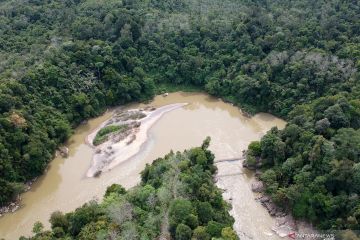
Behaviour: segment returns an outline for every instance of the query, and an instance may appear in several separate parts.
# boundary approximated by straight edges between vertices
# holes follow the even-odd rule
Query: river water
[[[57,210],[65,212],[71,211],[92,199],[100,199],[109,185],[113,183],[119,183],[128,188],[134,186],[141,180],[139,174],[144,168],[146,163],[150,163],[155,159],[164,155],[171,150],[177,151],[200,145],[206,136],[211,136],[212,140],[210,147],[217,159],[240,157],[243,151],[251,141],[260,139],[263,134],[273,126],[285,127],[284,121],[271,115],[262,113],[249,118],[242,114],[240,110],[232,105],[202,93],[183,93],[179,92],[170,94],[166,97],[158,96],[149,104],[156,107],[177,103],[190,103],[185,106],[167,113],[153,125],[148,134],[148,140],[135,157],[123,162],[108,172],[103,173],[99,178],[87,178],[86,173],[90,166],[94,150],[89,146],[85,144],[85,138],[103,122],[111,116],[111,111],[77,128],[67,145],[70,151],[69,158],[56,157],[50,164],[48,171],[34,183],[30,191],[23,194],[22,208],[14,213],[6,215],[0,218],[0,236],[8,240],[18,239],[20,235],[29,236],[34,222],[39,221],[43,222],[45,227],[49,227],[48,219],[51,213]],[[234,227],[242,239],[262,240],[267,239],[281,239],[270,230],[275,222],[261,205],[253,199],[257,196],[251,190],[252,174],[243,169],[240,161],[216,163],[219,169],[217,185],[225,190],[224,197],[231,200],[233,207],[231,213],[236,219]],[[135,108],[144,107],[144,104],[132,104],[126,108]]]

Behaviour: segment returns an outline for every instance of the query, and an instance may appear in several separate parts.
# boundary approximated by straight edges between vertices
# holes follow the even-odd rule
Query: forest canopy
[[[201,147],[194,148],[183,152],[170,153],[163,158],[159,158],[145,168],[141,174],[141,183],[137,186],[126,191],[122,186],[115,184],[109,186],[101,203],[93,202],[88,203],[70,213],[55,212],[50,216],[51,231],[43,231],[39,222],[34,225],[34,235],[31,239],[36,240],[59,239],[124,239],[128,240],[143,239],[164,239],[187,240],[193,239],[206,240],[214,239],[223,240],[239,240],[232,228],[234,220],[229,214],[230,205],[222,199],[221,192],[215,185],[213,178],[216,168],[213,164],[214,156],[208,149],[210,139],[206,139]]]
[[[0,7],[0,205],[13,199],[22,189],[21,184],[43,173],[58,146],[68,138],[73,128],[84,120],[99,114],[108,106],[151,99],[161,86],[193,85],[235,104],[252,113],[259,111],[271,112],[288,120],[290,124],[283,130],[273,129],[248,151],[249,162],[266,170],[261,178],[266,184],[268,193],[281,205],[291,208],[296,217],[308,219],[322,228],[359,229],[360,220],[359,189],[359,132],[360,98],[359,79],[360,57],[360,1],[264,0],[204,0],[200,1],[190,0],[100,0],[31,0],[27,1],[5,0]],[[182,232],[189,232],[188,228],[181,225]]]

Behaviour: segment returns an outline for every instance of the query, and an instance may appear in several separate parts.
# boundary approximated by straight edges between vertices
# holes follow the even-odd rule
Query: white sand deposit
[[[144,117],[137,120],[132,119],[118,120],[119,113],[113,115],[113,117],[101,124],[100,127],[90,134],[87,138],[87,143],[94,147],[95,153],[92,160],[92,164],[86,175],[88,177],[93,177],[103,172],[110,170],[119,164],[135,156],[140,150],[142,146],[148,140],[148,130],[166,113],[184,106],[188,103],[178,103],[164,106],[154,110],[149,108],[145,110],[135,109],[124,112],[121,114],[142,113]],[[128,124],[133,126],[124,134],[120,136],[115,134],[108,134],[112,136],[106,141],[96,146],[94,146],[93,141],[100,130],[105,127],[111,125],[118,126]]]

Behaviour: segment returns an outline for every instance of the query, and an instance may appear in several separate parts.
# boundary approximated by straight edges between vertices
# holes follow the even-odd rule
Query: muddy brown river
[[[65,212],[71,211],[92,199],[100,199],[109,185],[113,183],[119,183],[128,189],[140,181],[139,173],[144,169],[146,163],[150,163],[155,159],[162,156],[172,150],[181,150],[200,145],[207,135],[212,137],[210,149],[215,153],[216,159],[222,159],[242,156],[243,151],[251,141],[260,139],[263,134],[273,126],[285,127],[284,121],[271,115],[262,113],[249,118],[243,115],[238,108],[202,93],[183,93],[179,92],[170,94],[166,97],[158,96],[150,104],[156,107],[177,103],[190,103],[185,106],[166,113],[152,126],[148,133],[148,138],[137,155],[121,163],[109,171],[102,174],[97,178],[87,178],[86,173],[90,167],[94,149],[85,144],[85,138],[103,122],[111,116],[111,111],[77,128],[67,145],[70,151],[68,158],[57,157],[52,161],[48,170],[32,187],[30,191],[23,194],[22,200],[23,207],[14,213],[6,215],[0,218],[0,236],[8,240],[18,239],[22,235],[27,236],[31,235],[32,225],[37,221],[43,222],[45,227],[49,227],[48,219],[51,213],[57,210]],[[224,197],[231,200],[233,207],[231,213],[236,219],[234,228],[242,239],[262,240],[267,239],[281,239],[270,229],[276,222],[260,204],[253,199],[257,196],[251,191],[252,174],[243,169],[239,161],[217,163],[218,169],[218,186],[225,190]],[[132,104],[127,108],[135,108],[144,107],[144,104]]]

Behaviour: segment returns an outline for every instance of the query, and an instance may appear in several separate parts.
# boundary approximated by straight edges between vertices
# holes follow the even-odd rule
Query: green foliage
[[[360,130],[355,130],[351,128],[342,128],[344,129],[339,129],[336,134],[336,135],[333,136],[332,140],[335,144],[335,150],[336,158],[339,159],[348,159],[355,162],[355,163],[359,163],[360,161]]]
[[[1,190],[0,199],[0,203],[4,204],[5,203],[8,201],[9,197],[14,195],[14,189],[12,188],[10,183],[4,180],[0,179],[0,192]]]
[[[251,169],[253,169],[255,168],[259,158],[261,154],[261,146],[259,141],[254,141],[249,144],[247,153],[246,154],[246,158],[243,164],[245,166]]]
[[[223,227],[221,234],[222,238],[224,238],[226,240],[238,240],[238,238],[234,230],[229,227],[225,227],[224,229]]]
[[[65,236],[65,230],[64,232],[63,228],[59,227],[53,227],[55,228],[51,228],[53,229],[53,233],[56,238],[60,238]]]
[[[266,185],[266,192],[270,194],[274,201],[286,209],[290,209],[295,217],[310,220],[322,229],[355,229],[359,227],[355,214],[358,204],[359,187],[358,189],[359,136],[358,124],[356,120],[358,116],[358,106],[350,103],[353,102],[351,95],[334,95],[320,98],[311,103],[301,105],[293,110],[290,114],[290,123],[281,131],[273,129],[260,140],[261,150],[261,162],[266,171],[259,177]],[[248,153],[253,154],[250,148]]]
[[[123,125],[113,125],[107,126],[99,130],[96,135],[93,141],[93,143],[95,146],[107,141],[108,137],[110,133],[121,133],[126,131],[129,127],[129,126],[125,124]]]
[[[202,225],[206,225],[211,219],[212,221],[213,214],[213,210],[211,204],[208,202],[198,202],[196,205],[196,210],[199,217],[199,220]]]
[[[251,145],[247,157],[248,166],[274,169],[276,177],[268,187],[275,198],[300,211],[299,216],[310,219],[324,228],[360,228],[356,213],[359,190],[357,186],[358,142],[360,123],[360,89],[358,85],[360,63],[358,1],[313,1],[307,0],[285,1],[196,1],[192,0],[166,1],[23,1],[5,0],[0,7],[2,13],[0,43],[1,68],[0,75],[0,205],[6,204],[20,192],[17,183],[26,181],[42,174],[57,147],[69,137],[72,128],[86,119],[100,114],[108,106],[149,99],[157,92],[185,89],[204,89],[211,94],[232,102],[250,112],[267,111],[286,118],[290,122],[284,130],[271,130],[258,144]],[[198,148],[181,166],[181,177],[190,187],[181,190],[196,195],[200,202],[210,202],[213,207],[223,208],[220,195],[204,180],[216,170],[211,164],[213,159]],[[162,187],[162,202],[171,195],[162,182],[163,178],[157,173],[171,169],[170,165],[160,164],[154,168],[147,167],[142,176],[143,181],[155,188]],[[126,236],[140,231],[128,223]],[[303,199],[297,192],[309,192],[311,197]],[[315,178],[321,185],[314,186]],[[195,178],[189,177],[189,172],[194,173]],[[220,214],[214,211],[214,219]]]
[[[59,211],[57,211],[52,213],[49,221],[51,224],[51,228],[53,229],[57,228],[57,233],[58,231],[60,235],[61,230],[63,231],[67,231],[69,226],[69,222],[65,215],[61,212]]]
[[[223,228],[224,228],[224,225],[215,221],[211,221],[209,222],[208,223],[208,227],[207,225],[206,231],[209,235],[217,237],[221,237],[221,233]]]
[[[122,186],[115,184],[108,187],[102,203],[91,202],[65,215],[60,212],[54,212],[50,217],[51,232],[44,232],[40,229],[32,239],[37,240],[46,235],[52,236],[52,239],[108,239],[116,238],[125,239],[157,239],[161,236],[170,236],[174,239],[202,239],[209,240],[214,237],[221,237],[222,229],[227,227],[231,230],[234,220],[228,213],[229,207],[221,197],[221,193],[214,183],[212,174],[213,164],[213,154],[207,149],[210,143],[209,138],[204,141],[201,147],[191,149],[184,152],[170,153],[164,157],[156,160],[143,171],[141,184],[126,191]],[[196,158],[201,155],[206,160],[192,162],[189,158]],[[199,192],[197,188],[198,183],[206,190]],[[213,217],[217,221],[210,221]],[[187,162],[186,166],[180,163]]]
[[[185,222],[186,218],[193,212],[193,208],[191,202],[187,200],[181,199],[176,199],[171,202],[169,212],[170,219],[177,223],[184,222]]]
[[[189,214],[186,218],[185,223],[193,229],[195,229],[199,224],[198,216],[193,214]]]
[[[96,221],[102,214],[103,216],[103,212],[101,208],[99,208],[97,204],[93,202],[88,203],[90,204],[86,204],[82,207],[75,210],[75,212],[71,213],[66,217],[68,217],[69,225],[69,232],[72,236],[76,236],[81,232],[82,228],[93,221]]]
[[[41,222],[37,221],[36,223],[35,221],[32,232],[35,234],[40,234],[44,228],[43,224]]]
[[[111,186],[107,187],[106,191],[104,196],[107,197],[112,193],[114,193],[122,195],[126,194],[126,190],[121,185],[117,184],[112,184]]]
[[[277,130],[278,129],[274,128],[272,130],[261,139],[261,156],[264,161],[262,161],[264,165],[277,165],[281,163],[281,162],[285,160],[285,144],[282,140],[282,139],[277,136]]]
[[[251,152],[252,155],[256,156],[260,156],[261,152],[261,146],[259,141],[253,141],[255,142],[251,142],[248,147],[248,151]]]
[[[206,228],[201,226],[200,226],[196,228],[193,233],[192,239],[201,240],[210,240],[211,238],[211,236],[206,232]]]
[[[178,224],[176,228],[175,239],[178,240],[189,240],[191,239],[192,231],[190,227],[184,224]]]

